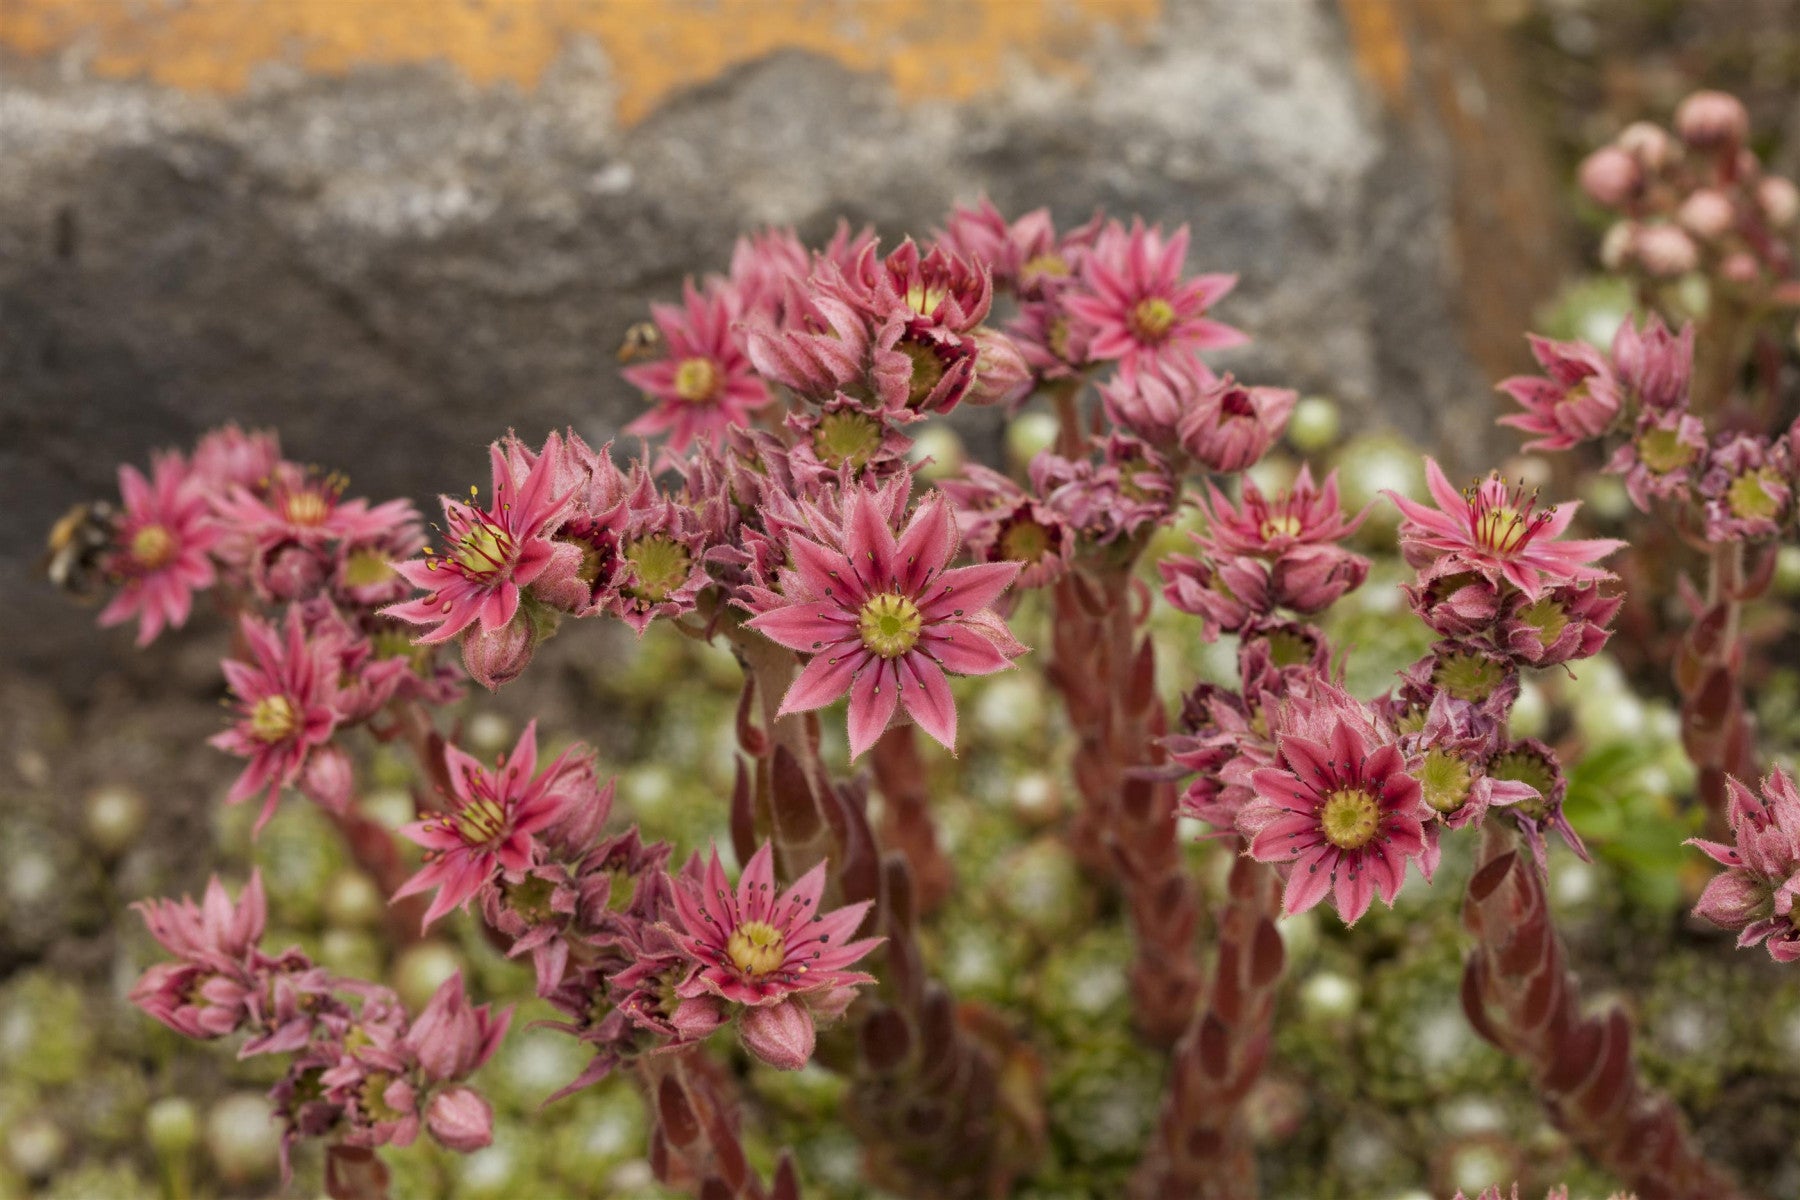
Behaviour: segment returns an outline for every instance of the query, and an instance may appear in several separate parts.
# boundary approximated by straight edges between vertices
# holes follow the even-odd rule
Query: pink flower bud
[[[1698,263],[1698,251],[1691,238],[1677,226],[1665,224],[1639,226],[1632,245],[1632,252],[1648,274],[1661,278],[1673,278],[1694,270]]]
[[[1712,150],[1734,148],[1744,142],[1749,130],[1749,117],[1744,105],[1735,97],[1719,91],[1699,91],[1689,96],[1677,109],[1674,123],[1677,132],[1688,145],[1697,149]]]
[[[1228,375],[1200,394],[1195,405],[1182,416],[1179,426],[1180,443],[1189,455],[1213,471],[1242,472],[1261,458],[1284,429],[1298,397],[1293,390],[1267,387],[1248,387],[1238,384]]]
[[[328,565],[312,548],[296,544],[281,547],[269,556],[262,570],[262,583],[272,598],[279,602],[305,599],[317,594],[324,584]]]
[[[474,625],[464,635],[461,642],[464,665],[470,676],[490,690],[495,690],[519,676],[533,657],[536,641],[530,620],[521,608],[512,621],[499,629],[487,632]]]
[[[1601,264],[1607,271],[1618,271],[1624,268],[1631,255],[1638,227],[1635,222],[1621,221],[1610,226],[1602,238],[1598,255]]]
[[[724,1001],[713,995],[703,995],[681,1001],[669,1018],[671,1024],[680,1036],[682,1041],[697,1041],[709,1035],[727,1020]]]
[[[747,1009],[740,1021],[739,1032],[744,1046],[768,1064],[782,1070],[797,1070],[805,1066],[812,1056],[815,1043],[815,1029],[811,1015],[800,1001],[789,999],[776,1004]]]
[[[1695,191],[1681,205],[1678,215],[1679,223],[1697,237],[1707,242],[1723,236],[1734,227],[1736,216],[1732,201],[1721,191],[1714,188],[1704,188]]]
[[[1755,255],[1745,251],[1739,251],[1728,255],[1720,261],[1718,268],[1720,278],[1730,283],[1742,286],[1752,286],[1761,278],[1761,268]]]
[[[1021,400],[1029,392],[1033,376],[1030,368],[1018,346],[1006,335],[982,326],[970,335],[977,348],[975,378],[965,398],[972,405],[1011,404]]]
[[[1697,915],[1724,929],[1737,931],[1768,915],[1771,910],[1772,885],[1747,870],[1733,868],[1720,873],[1708,883],[1693,911]]]
[[[1675,156],[1678,146],[1665,130],[1655,124],[1639,121],[1622,130],[1614,144],[1630,155],[1647,173],[1656,173],[1668,166]]]
[[[349,755],[339,746],[333,743],[314,751],[309,757],[297,784],[300,791],[316,804],[332,813],[343,813],[347,809],[354,794],[354,769]]]
[[[464,992],[462,976],[459,970],[442,984],[407,1032],[405,1042],[431,1079],[441,1081],[465,1077],[485,1062],[498,1046],[510,1021],[510,1009],[490,1020],[489,1006],[470,1006]]]
[[[1779,176],[1771,176],[1761,180],[1756,189],[1756,200],[1770,225],[1777,229],[1784,230],[1793,225],[1800,216],[1800,191],[1792,181]]]
[[[427,1109],[426,1122],[428,1130],[437,1141],[449,1149],[462,1153],[469,1153],[487,1146],[492,1142],[493,1113],[488,1103],[477,1091],[465,1086],[457,1086],[438,1093],[431,1101]]]
[[[1642,168],[1632,155],[1616,146],[1606,146],[1589,155],[1582,163],[1579,170],[1580,187],[1596,202],[1610,208],[1621,207],[1633,198],[1642,187],[1644,175]]]

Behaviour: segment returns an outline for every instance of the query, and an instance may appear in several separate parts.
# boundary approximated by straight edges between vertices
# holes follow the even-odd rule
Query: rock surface
[[[1020,71],[981,101],[901,103],[886,81],[801,52],[776,53],[674,97],[632,126],[618,124],[610,65],[592,42],[572,41],[535,89],[478,86],[448,67],[369,67],[336,79],[268,69],[243,96],[218,97],[72,74],[44,61],[9,61],[0,106],[0,461],[9,518],[0,529],[0,581],[14,605],[9,662],[74,689],[100,663],[128,654],[126,633],[94,637],[89,621],[33,576],[45,529],[69,503],[113,492],[112,470],[227,419],[279,428],[291,456],[347,470],[358,493],[428,498],[481,478],[483,444],[510,425],[532,437],[562,423],[603,439],[635,411],[613,358],[623,330],[687,274],[722,267],[738,232],[773,222],[822,238],[840,213],[889,235],[928,231],[951,201],[988,193],[1008,211],[1046,204],[1069,220],[1096,207],[1194,227],[1192,267],[1243,274],[1224,314],[1258,339],[1229,364],[1250,379],[1338,395],[1358,422],[1387,421],[1456,455],[1482,440],[1491,402],[1457,335],[1442,147],[1403,133],[1359,82],[1336,10],[1328,4],[1219,2],[1180,6],[1142,46],[1097,37],[1081,83]]]

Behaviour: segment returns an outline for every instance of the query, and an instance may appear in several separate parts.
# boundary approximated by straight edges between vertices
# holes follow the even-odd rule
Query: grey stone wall
[[[563,423],[602,438],[636,408],[613,359],[623,329],[688,274],[721,267],[738,232],[771,221],[822,237],[841,213],[890,235],[928,230],[952,200],[987,192],[1009,211],[1045,204],[1067,219],[1096,207],[1194,227],[1193,267],[1243,273],[1224,314],[1258,338],[1230,364],[1251,379],[1340,395],[1359,419],[1392,422],[1452,450],[1477,438],[1487,400],[1453,327],[1443,157],[1398,133],[1359,84],[1333,6],[1309,0],[1184,5],[1146,47],[1096,43],[1085,86],[1019,74],[978,104],[899,104],[884,82],[796,52],[769,57],[677,98],[629,129],[614,122],[607,62],[591,44],[574,43],[538,89],[478,88],[448,69],[373,69],[338,80],[269,72],[245,97],[222,99],[65,75],[51,64],[8,62],[0,88],[0,399],[0,585],[10,602],[7,664],[79,688],[97,664],[128,653],[127,633],[103,635],[32,575],[43,530],[72,501],[112,492],[112,469],[226,419],[278,427],[292,456],[348,470],[356,492],[429,498],[482,478],[482,444],[510,425],[532,436]]]

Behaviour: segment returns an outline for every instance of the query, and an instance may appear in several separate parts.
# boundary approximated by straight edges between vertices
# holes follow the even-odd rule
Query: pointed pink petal
[[[852,685],[848,719],[851,759],[855,759],[871,747],[890,723],[899,700],[899,691],[890,662],[878,660],[860,673]]]
[[[920,654],[911,653],[898,660],[898,673],[902,702],[919,727],[954,754],[957,719],[954,701],[942,670],[936,663]]]
[[[813,710],[833,702],[849,690],[855,673],[873,658],[865,649],[857,648],[843,648],[840,653],[822,653],[815,655],[795,679],[781,702],[780,715]]]

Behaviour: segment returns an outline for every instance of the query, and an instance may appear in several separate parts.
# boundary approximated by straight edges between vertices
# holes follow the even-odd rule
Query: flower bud
[[[1771,910],[1772,886],[1749,871],[1740,869],[1729,869],[1715,876],[1707,885],[1693,911],[1697,915],[1724,929],[1741,930],[1754,921],[1766,917]]]
[[[1622,270],[1630,256],[1637,226],[1633,222],[1619,221],[1609,227],[1602,238],[1598,253],[1599,262],[1608,271]]]
[[[1620,208],[1638,193],[1643,183],[1643,169],[1630,153],[1616,146],[1606,146],[1589,155],[1581,164],[1579,170],[1580,187],[1597,203],[1610,208]]]
[[[317,594],[324,584],[328,565],[313,549],[297,544],[289,544],[278,549],[269,555],[263,567],[262,582],[271,597],[278,602],[283,602],[306,599]]]
[[[745,1047],[768,1064],[782,1070],[797,1070],[805,1066],[812,1056],[815,1043],[815,1030],[811,1015],[799,1000],[789,999],[779,1003],[746,1009],[739,1023],[739,1035]]]
[[[1698,263],[1698,251],[1691,238],[1675,225],[1657,224],[1638,227],[1631,247],[1632,253],[1648,274],[1660,278],[1674,278],[1694,270]]]
[[[470,676],[493,692],[520,675],[533,657],[536,639],[533,635],[533,625],[522,608],[509,623],[498,630],[486,631],[473,627],[463,635],[461,643],[464,666]]]
[[[1779,176],[1771,176],[1761,180],[1756,189],[1756,200],[1769,224],[1776,229],[1784,230],[1795,224],[1800,215],[1800,191],[1792,181]]]
[[[1749,132],[1749,117],[1744,105],[1735,97],[1723,92],[1704,90],[1690,95],[1677,109],[1674,123],[1677,133],[1692,148],[1707,150],[1732,149],[1743,143]]]
[[[981,326],[970,335],[977,346],[975,377],[965,398],[968,403],[975,405],[1012,404],[1023,399],[1030,390],[1033,378],[1031,369],[1017,345],[1006,334]]]
[[[1678,146],[1665,130],[1653,123],[1640,121],[1629,126],[1618,135],[1614,144],[1633,158],[1646,172],[1655,173],[1668,166],[1675,156]]]
[[[1679,223],[1695,236],[1705,241],[1715,240],[1730,232],[1735,223],[1735,209],[1729,197],[1717,188],[1704,188],[1694,191],[1681,205],[1678,215]]]
[[[1761,268],[1755,256],[1749,252],[1739,251],[1726,256],[1719,264],[1718,271],[1720,277],[1730,283],[1741,286],[1750,286],[1755,284],[1761,276]]]
[[[426,1113],[426,1127],[436,1140],[449,1149],[462,1153],[469,1153],[487,1146],[492,1142],[493,1112],[486,1099],[470,1087],[458,1086],[439,1093],[431,1100]]]
[[[307,798],[333,814],[346,812],[354,794],[354,769],[350,757],[342,747],[332,743],[318,749],[311,753],[296,786]]]

